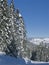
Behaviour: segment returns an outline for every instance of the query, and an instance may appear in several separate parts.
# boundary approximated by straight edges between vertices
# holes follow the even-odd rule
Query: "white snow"
[[[25,60],[26,64],[31,60],[29,59],[26,57],[27,58],[22,58]]]
[[[44,62],[40,61],[42,62],[38,61],[33,61],[27,58],[28,57],[24,58],[24,59],[27,65],[28,63],[33,64],[40,64],[49,63],[49,62]]]
[[[5,55],[5,52],[0,52],[0,55],[4,55],[3,54]]]
[[[4,0],[0,0],[2,1]]]
[[[22,16],[19,12],[19,17],[23,17]]]
[[[31,63],[38,64],[40,64],[49,63],[49,62],[44,62],[40,61],[42,62],[38,61],[31,61]]]
[[[18,58],[20,57],[17,58],[11,57],[4,54],[4,52],[0,52],[0,65],[36,65],[34,64],[38,65],[42,65],[40,64],[45,65],[46,64],[47,65],[48,64],[49,65],[49,62],[42,62],[32,61],[26,57],[27,58]]]
[[[30,42],[35,44],[38,45],[42,42],[45,43],[49,43],[49,38],[32,38],[30,41]]]

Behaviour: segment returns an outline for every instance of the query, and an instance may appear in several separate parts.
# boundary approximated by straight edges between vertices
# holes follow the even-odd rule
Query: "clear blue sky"
[[[20,12],[21,12],[24,19],[25,25],[27,32],[28,37],[49,37],[49,0],[14,0],[15,8],[19,8]],[[11,0],[8,0],[9,3]]]

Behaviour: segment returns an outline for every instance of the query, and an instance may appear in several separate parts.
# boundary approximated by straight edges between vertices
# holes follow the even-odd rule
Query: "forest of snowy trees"
[[[15,9],[13,0],[11,0],[11,2],[10,6],[8,5],[7,0],[0,0],[0,51],[2,51],[6,52],[6,54],[17,57],[17,55],[21,57],[25,55],[26,53],[26,44],[25,46],[26,40],[26,33],[24,23],[23,17],[21,15],[18,9]]]
[[[15,9],[13,0],[11,0],[11,4],[9,6],[7,0],[0,0],[0,51],[4,52],[8,55],[13,56],[17,58],[18,57],[27,57],[31,59],[31,60],[38,61],[49,61],[49,45],[47,48],[47,46],[42,44],[43,42],[39,45],[33,45],[29,42],[28,42],[26,34],[25,26],[23,18],[18,9]]]
[[[45,43],[41,42],[40,44],[34,47],[34,51],[33,49],[32,52],[31,60],[38,61],[40,61],[49,62],[49,45],[46,44],[48,43]]]

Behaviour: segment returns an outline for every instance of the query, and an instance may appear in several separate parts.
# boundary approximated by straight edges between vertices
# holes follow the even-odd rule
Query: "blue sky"
[[[24,19],[26,29],[27,33],[27,36],[30,37],[49,37],[49,0],[14,0],[15,8],[17,9],[18,7]],[[8,0],[9,4],[11,0]]]

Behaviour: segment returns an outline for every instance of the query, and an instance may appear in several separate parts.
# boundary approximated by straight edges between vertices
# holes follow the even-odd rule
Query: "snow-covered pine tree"
[[[14,32],[14,27],[13,29],[14,24],[11,22],[15,21],[12,19],[13,16],[10,18],[8,7],[7,2],[7,0],[1,0],[0,3],[0,15],[1,13],[0,18],[0,42],[1,48],[0,46],[1,50],[1,51],[5,51],[7,55],[8,54],[16,57],[17,56],[17,52],[15,42],[15,38],[13,32],[14,34],[13,30]],[[7,14],[8,14],[8,15],[7,16]]]
[[[26,56],[26,48],[27,50],[26,45],[26,32],[23,18],[18,9],[15,11],[14,4],[14,0],[11,1],[10,8],[8,5],[7,0],[0,0],[0,50],[6,52],[6,54],[17,57],[17,52],[19,56],[24,57]],[[19,49],[19,53],[18,51]]]
[[[18,54],[20,57],[25,57],[26,55],[26,32],[24,22],[23,18],[18,9],[16,11],[17,22],[16,20],[17,26],[17,32],[18,38],[17,36],[18,44],[18,51],[19,49]]]
[[[2,49],[2,45],[3,37],[2,39],[3,30],[2,29],[1,24],[3,20],[3,12],[2,14],[3,10],[3,9],[1,5],[1,0],[0,1],[0,52]]]
[[[7,41],[6,39],[9,38],[7,31],[8,25],[8,21],[9,21],[7,13],[8,13],[8,9],[7,2],[6,0],[0,0],[0,41],[1,47],[0,47],[2,51],[4,50],[5,51],[4,47],[5,49],[7,46],[6,47]]]
[[[11,4],[9,10],[9,20],[10,24],[9,25],[9,29],[11,33],[10,35],[11,37],[10,36],[11,43],[7,45],[10,47],[8,47],[9,51],[8,50],[9,55],[13,55],[11,56],[15,55],[13,56],[17,57],[17,50],[18,52],[17,47],[17,42],[16,44],[17,40],[16,27],[16,19],[15,15],[14,6],[13,0],[11,2]]]

